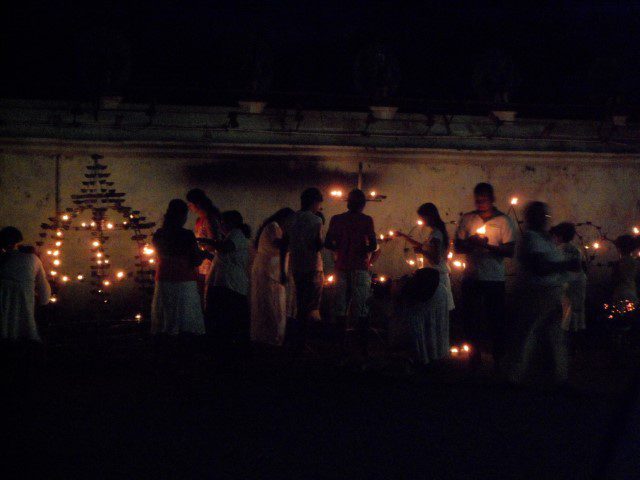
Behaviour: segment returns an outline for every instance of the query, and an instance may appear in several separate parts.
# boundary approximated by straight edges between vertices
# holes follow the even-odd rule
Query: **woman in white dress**
[[[576,235],[575,225],[571,223],[565,222],[555,226],[550,229],[550,233],[554,241],[564,255],[566,260],[571,260],[575,263],[579,263],[582,267],[577,271],[566,271],[564,280],[565,280],[562,302],[563,313],[562,316],[562,330],[576,332],[586,329],[585,314],[586,289],[587,277],[585,272],[583,256],[578,248],[571,243]]]
[[[13,227],[5,227],[0,232],[0,249],[4,252],[0,253],[0,333],[3,340],[15,341],[20,340],[41,341],[35,321],[35,303],[37,298],[39,304],[43,305],[48,303],[51,297],[51,290],[41,261],[30,249],[18,247],[23,239],[21,232]]]
[[[156,231],[153,237],[153,243],[158,255],[155,290],[152,306],[152,319],[151,332],[175,335],[180,333],[205,334],[204,320],[197,283],[198,273],[197,269],[206,254],[199,249],[193,232],[183,228],[187,220],[188,210],[187,204],[181,200],[175,199],[169,203],[162,228]]]
[[[418,354],[422,363],[426,364],[447,357],[449,353],[449,313],[455,307],[452,293],[448,267],[446,262],[449,243],[449,238],[446,227],[439,214],[437,207],[432,203],[425,203],[419,207],[418,214],[425,223],[431,230],[426,241],[421,243],[400,232],[399,235],[405,237],[413,245],[416,252],[423,255],[425,268],[431,268],[439,271],[439,284],[432,298],[425,302],[413,302],[406,307],[406,315],[412,326]]]
[[[286,249],[284,227],[287,221],[295,212],[289,208],[283,208],[267,219],[258,230],[255,241],[257,251],[254,261],[251,274],[251,316],[250,335],[252,341],[278,346],[283,344],[285,335],[287,316],[287,269],[288,257]]]

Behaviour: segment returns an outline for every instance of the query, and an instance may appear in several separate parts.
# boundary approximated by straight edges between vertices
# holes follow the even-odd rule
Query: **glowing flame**
[[[422,226],[424,225],[424,221],[422,219],[418,219],[416,222],[416,223],[418,226]]]
[[[62,263],[60,261],[59,259],[55,259],[53,262],[53,265],[58,266]]]
[[[56,296],[51,296],[50,299],[50,303],[56,303],[58,300]]]
[[[150,264],[154,264],[155,262],[155,260],[154,259],[150,259],[149,262]]]
[[[379,237],[380,240],[384,240],[385,238],[384,234],[380,234]]]
[[[142,320],[142,315],[143,314],[139,313],[135,315],[135,319],[139,321]]]
[[[517,205],[519,200],[518,197],[512,197],[510,201],[510,204],[515,206],[516,205]]]
[[[595,249],[599,249],[600,247],[600,246],[599,242],[594,242],[593,244],[593,248]]]
[[[471,349],[469,345],[467,344],[463,344],[462,346],[462,350],[465,352],[470,352]]]
[[[58,272],[54,270],[51,270],[50,273],[50,275],[54,277],[57,276]]]
[[[395,234],[396,233],[392,230],[388,230],[390,231],[388,233],[389,237],[393,237]]]
[[[375,191],[371,191],[370,194],[371,197],[375,197],[377,196],[377,192]]]
[[[384,283],[385,283],[387,279],[385,276],[381,276],[378,278],[379,282]]]
[[[335,281],[335,276],[333,275],[329,275],[326,280],[328,284],[333,284]]]
[[[48,250],[47,253],[47,255],[51,255],[49,256],[53,255],[53,251],[52,250]]]
[[[416,262],[413,260],[409,260],[408,263],[409,265],[414,266]]]
[[[70,218],[71,217],[67,214],[63,214],[65,215],[62,215],[61,219],[64,221],[68,221]]]
[[[63,236],[63,232],[59,230],[56,232],[56,236],[61,237]]]
[[[484,224],[482,227],[478,228],[476,232],[480,235],[485,235],[486,233],[486,227]]]
[[[125,276],[125,272],[123,271],[118,271],[116,275],[117,278],[120,279],[124,278]]]
[[[453,262],[453,265],[457,268],[462,268],[462,264],[463,265],[461,261],[457,260]]]
[[[86,222],[82,222],[81,225],[81,227],[86,228],[87,224]]]
[[[344,195],[343,194],[342,190],[332,190],[330,193],[331,196],[335,198],[340,198]]]
[[[90,224],[91,227],[95,227],[96,226],[96,222],[94,221],[93,220]]]
[[[114,228],[114,224],[112,223],[107,223],[107,229],[112,229]]]
[[[69,277],[65,275],[66,276],[62,276],[61,279],[61,281],[66,283],[67,282],[69,281]]]
[[[456,355],[460,352],[459,351],[458,347],[451,347],[450,349],[450,353],[455,356]]]
[[[633,228],[633,232],[635,235],[639,235],[640,233],[640,228],[636,226],[634,227]]]
[[[104,280],[103,283],[104,286],[110,286],[111,284],[112,283],[108,280]]]
[[[97,252],[96,255],[97,258],[99,258],[103,257],[103,253],[101,252]]]
[[[85,277],[81,274],[78,274],[80,275],[76,275],[78,276],[76,277],[78,281],[82,281],[84,278]]]
[[[154,249],[150,247],[147,245],[145,245],[143,249],[143,254],[149,256],[154,254],[155,253]]]
[[[60,253],[59,250],[54,250],[52,254],[55,257],[59,256]]]
[[[60,247],[62,245],[62,241],[56,241],[55,244],[56,247]]]
[[[450,251],[447,256],[448,259],[452,259],[454,255],[453,252]]]
[[[100,246],[100,242],[96,240],[92,242],[92,246],[94,247],[98,247]]]

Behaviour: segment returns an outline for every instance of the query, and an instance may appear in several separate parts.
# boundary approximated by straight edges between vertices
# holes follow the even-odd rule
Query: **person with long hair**
[[[224,212],[221,217],[221,232],[223,236],[220,240],[206,243],[216,250],[216,264],[213,273],[210,277],[207,290],[207,301],[205,312],[207,333],[215,342],[219,342],[223,346],[228,347],[235,343],[246,344],[249,339],[249,307],[248,303],[249,283],[248,273],[250,227],[246,225],[240,212],[233,210]]]
[[[206,254],[199,249],[193,232],[184,228],[188,214],[187,204],[179,199],[174,199],[169,202],[162,227],[153,234],[153,244],[157,252],[158,260],[155,288],[152,306],[152,319],[151,330],[155,335],[160,333],[174,335],[181,333],[204,334],[205,330],[203,314],[197,284],[198,273],[197,269]]]
[[[498,364],[505,351],[505,311],[506,273],[504,259],[513,257],[516,243],[516,226],[510,217],[496,208],[493,185],[486,183],[479,183],[474,188],[474,198],[476,209],[462,216],[456,232],[454,245],[456,252],[466,256],[466,267],[464,271],[461,292],[465,332],[473,347],[471,355],[471,365],[476,368],[482,361],[481,350],[488,346],[494,361],[494,366]]]
[[[251,275],[251,320],[250,335],[252,341],[280,346],[284,343],[287,317],[287,295],[286,286],[288,282],[287,274],[288,258],[285,230],[285,226],[287,222],[295,212],[289,208],[283,208],[265,220],[257,232],[255,240],[256,255],[253,263]]]
[[[0,335],[3,340],[13,341],[24,340],[37,342],[41,341],[35,319],[35,308],[36,300],[41,305],[47,304],[51,297],[51,290],[41,261],[33,252],[33,248],[20,248],[23,238],[22,234],[16,227],[5,227],[0,232]]]
[[[221,236],[220,231],[220,212],[203,190],[197,188],[189,191],[186,196],[188,204],[189,210],[197,215],[194,231],[196,238],[214,241],[219,240]],[[214,264],[214,257],[205,258],[198,268],[198,287],[201,295],[203,308],[206,303],[206,286]],[[214,250],[211,246],[203,243],[200,248],[213,254]]]
[[[418,208],[417,213],[424,223],[430,230],[426,241],[422,243],[401,232],[397,234],[407,239],[417,253],[423,255],[425,268],[431,268],[437,270],[439,274],[439,285],[432,298],[427,301],[419,302],[412,302],[406,305],[406,314],[413,329],[417,352],[421,363],[425,365],[447,357],[449,353],[449,312],[455,308],[447,262],[447,253],[449,245],[449,236],[445,224],[441,218],[437,207],[432,203],[425,203]]]
[[[343,349],[345,345],[347,328],[350,319],[355,317],[361,352],[365,360],[368,356],[369,314],[369,302],[371,294],[371,277],[370,268],[373,254],[378,248],[373,218],[363,213],[366,203],[366,196],[361,190],[355,189],[349,193],[347,204],[347,212],[331,217],[325,241],[325,247],[334,252],[336,283],[335,311],[338,325],[344,334]]]
[[[568,365],[567,351],[561,326],[562,312],[562,295],[564,278],[567,271],[577,271],[582,267],[577,259],[566,259],[562,252],[553,242],[548,230],[548,222],[549,214],[547,205],[543,202],[535,201],[527,205],[524,212],[525,228],[517,253],[518,267],[511,325],[513,329],[513,340],[510,344],[510,351],[505,358],[504,367],[510,381],[514,383],[528,383],[532,381],[533,368],[548,364],[554,365],[550,375],[537,375],[538,382],[563,384],[567,381]],[[548,354],[552,358],[544,358]]]

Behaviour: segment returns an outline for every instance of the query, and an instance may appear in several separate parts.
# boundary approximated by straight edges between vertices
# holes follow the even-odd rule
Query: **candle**
[[[58,266],[62,263],[60,261],[59,259],[55,259],[53,262],[53,265]]]
[[[476,230],[477,234],[481,235],[485,235],[486,233],[486,226],[484,225]]]
[[[111,222],[107,223],[107,229],[113,229],[114,227],[113,223],[109,223]]]
[[[58,230],[56,233],[56,236],[60,237],[64,236],[63,235],[62,231]]]
[[[594,242],[593,244],[593,248],[595,249],[599,249],[600,247],[600,246],[599,242]]]
[[[69,216],[68,214],[63,214],[65,215],[61,215],[63,216],[61,217],[63,221],[68,221],[70,217]]]
[[[104,286],[110,286],[111,284],[112,283],[108,280],[104,280],[103,283]]]
[[[124,271],[120,271],[118,272],[117,272],[116,276],[119,280],[120,279],[124,278],[125,274],[125,272]]]
[[[148,256],[153,255],[154,251],[155,250],[147,245],[145,245],[143,249],[143,254],[147,255]]]
[[[65,283],[69,281],[69,277],[65,275],[66,276],[62,276],[61,278],[62,282],[66,282]]]
[[[424,221],[422,219],[418,219],[416,222],[416,223],[418,226],[422,226],[424,225]]]
[[[50,273],[50,275],[54,277],[57,276],[57,271],[53,270],[51,270]]]
[[[98,247],[100,246],[100,242],[96,240],[92,242],[92,246],[94,247]]]
[[[635,235],[639,235],[640,233],[640,228],[636,226],[634,227],[633,228],[633,232]]]
[[[53,256],[55,257],[59,256],[60,253],[59,250],[54,250],[53,252]]]
[[[461,261],[457,260],[453,262],[453,265],[457,268],[462,268],[462,264],[463,265]]]
[[[462,350],[465,352],[470,352],[471,349],[469,345],[467,344],[463,344],[462,346]]]
[[[340,198],[343,196],[343,192],[340,190],[332,190],[330,193],[331,196],[335,198]]]
[[[135,319],[139,321],[142,320],[142,315],[143,314],[139,313],[135,315]]]
[[[332,284],[334,283],[335,279],[334,275],[329,275],[326,280],[327,282],[327,284]]]
[[[448,259],[452,259],[454,255],[453,252],[450,251],[447,256]]]
[[[374,198],[377,196],[377,192],[375,191],[371,191],[370,194],[371,197]]]
[[[414,266],[416,262],[413,260],[409,260],[408,263],[409,265]]]
[[[86,228],[87,225],[86,222],[82,222],[81,225],[81,227]]]
[[[103,256],[102,252],[97,252],[96,255],[97,258],[101,258]]]
[[[387,279],[385,276],[380,276],[378,279],[380,283],[385,283]]]
[[[459,351],[458,347],[454,347],[456,346],[450,348],[450,352],[452,356],[456,356],[459,352]]]
[[[380,240],[384,240],[385,238],[384,234],[380,234],[379,237]]]
[[[78,281],[82,281],[84,277],[82,274],[78,274],[80,275],[77,275],[77,279]]]
[[[389,230],[388,235],[390,236],[388,237],[393,237],[395,233],[393,230]]]
[[[50,297],[50,303],[56,303],[58,299],[55,295]]]
[[[62,244],[62,242],[60,241],[56,241],[55,244],[56,247],[60,247]]]
[[[513,205],[513,206],[517,205],[519,200],[518,197],[512,197],[510,201],[511,205]]]

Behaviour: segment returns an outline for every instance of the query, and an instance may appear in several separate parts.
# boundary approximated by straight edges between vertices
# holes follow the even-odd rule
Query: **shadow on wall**
[[[351,171],[325,166],[320,158],[314,159],[296,157],[284,159],[275,159],[268,157],[239,157],[227,156],[218,160],[203,164],[185,166],[187,180],[193,184],[212,183],[235,184],[241,187],[263,186],[267,184],[275,186],[281,186],[287,190],[302,189],[311,186],[316,186],[320,188],[336,185],[351,185],[355,188],[357,181],[357,163],[348,163],[344,166]],[[373,172],[366,172],[365,177],[365,184],[375,184],[379,176]]]

